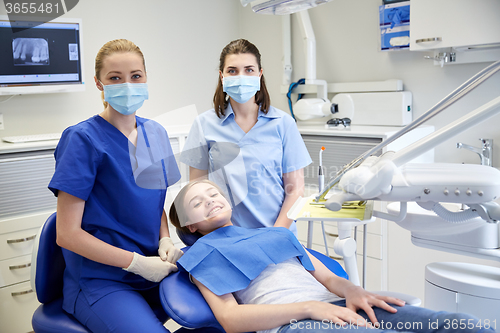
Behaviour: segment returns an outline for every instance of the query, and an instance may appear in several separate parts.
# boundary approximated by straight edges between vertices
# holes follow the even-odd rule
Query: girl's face
[[[219,191],[212,184],[206,183],[199,183],[192,186],[186,193],[184,201],[184,209],[188,218],[187,227],[192,232],[198,231],[203,235],[221,227],[231,225],[231,208],[229,203]]]
[[[254,76],[260,76],[264,70],[259,69],[255,55],[248,53],[241,53],[239,54],[230,54],[226,56],[223,71],[220,75],[222,81],[222,77],[235,76],[241,75]]]
[[[108,85],[124,83],[146,83],[147,79],[142,57],[136,53],[130,52],[121,52],[119,53],[115,53],[106,57],[103,61],[103,66],[100,73],[100,80],[104,85]],[[95,78],[97,87],[101,90],[103,89],[97,79]]]

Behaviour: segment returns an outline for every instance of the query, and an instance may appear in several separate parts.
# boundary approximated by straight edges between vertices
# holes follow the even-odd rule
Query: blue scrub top
[[[165,129],[156,122],[136,117],[138,135],[136,147],[120,131],[98,115],[66,129],[63,133],[55,152],[56,166],[49,188],[56,196],[60,190],[86,201],[82,221],[82,229],[101,240],[114,246],[146,256],[157,256],[160,227],[167,187],[180,180],[180,174]],[[102,264],[89,260],[73,252],[63,249],[66,266],[64,277],[64,299],[63,308],[70,313],[74,313],[74,305],[78,292],[82,291],[91,304],[108,294],[117,290],[150,288],[157,285],[123,269]]]
[[[234,113],[230,104],[221,119],[217,116],[214,109],[208,111],[198,116],[192,126],[180,158],[182,162],[192,167],[203,170],[208,170],[210,179],[219,185],[229,200],[233,208],[232,221],[235,225],[248,228],[256,228],[273,226],[280,212],[285,196],[285,192],[282,175],[308,166],[312,161],[292,116],[271,106],[267,114],[259,110],[257,122],[248,133],[244,132],[235,121]],[[292,223],[290,230],[296,234],[296,225]]]

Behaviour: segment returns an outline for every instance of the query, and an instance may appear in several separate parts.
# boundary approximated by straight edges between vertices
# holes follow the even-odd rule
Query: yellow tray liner
[[[314,201],[314,197],[310,197],[306,202],[297,216],[297,218],[311,217],[318,218],[353,218],[357,219],[362,220],[366,219],[365,214],[367,206],[371,207],[370,202],[365,205],[357,206],[357,202],[348,202],[354,204],[347,207],[351,208],[343,208],[339,211],[332,211],[324,207],[324,205],[320,205],[314,202],[316,204],[310,204]],[[369,219],[371,216],[371,209],[369,208],[370,212]]]

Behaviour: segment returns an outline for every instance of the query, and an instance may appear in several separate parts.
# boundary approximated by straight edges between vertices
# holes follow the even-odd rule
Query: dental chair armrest
[[[421,299],[417,297],[410,295],[402,293],[389,291],[371,291],[375,294],[382,295],[380,296],[385,296],[394,297],[399,299],[405,301],[406,305],[419,306],[421,305]]]
[[[210,327],[218,329],[222,332],[224,331],[220,324],[219,324],[198,288],[190,281],[188,273],[181,270],[171,274],[162,280],[160,284],[160,297],[163,308],[170,317],[181,326],[193,329],[206,327]]]

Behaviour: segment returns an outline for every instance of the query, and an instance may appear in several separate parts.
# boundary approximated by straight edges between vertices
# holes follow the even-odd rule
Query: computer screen
[[[9,21],[8,17],[1,16],[0,21],[0,95],[5,95],[83,91],[85,83],[84,79],[82,45],[82,32],[81,19],[58,19],[45,23],[25,21]]]

